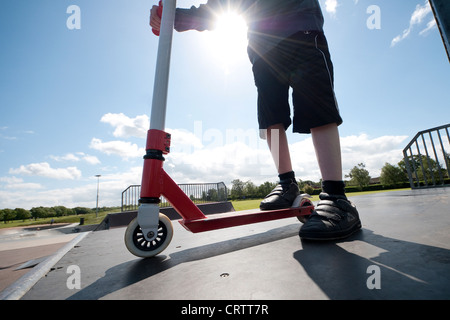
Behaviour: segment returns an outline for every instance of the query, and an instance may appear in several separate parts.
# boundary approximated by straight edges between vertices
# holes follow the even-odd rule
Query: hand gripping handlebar
[[[160,0],[158,6],[157,14],[160,19],[162,16],[163,7],[162,0]],[[154,30],[156,29],[152,28],[152,32],[157,36],[161,35],[159,30]]]

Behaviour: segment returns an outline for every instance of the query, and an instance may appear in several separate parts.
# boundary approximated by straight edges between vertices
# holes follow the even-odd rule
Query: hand
[[[158,36],[159,36],[161,23],[162,11],[163,10],[162,1],[159,1],[159,5],[158,6],[154,5],[151,10],[150,21],[150,25],[152,28],[153,33]]]

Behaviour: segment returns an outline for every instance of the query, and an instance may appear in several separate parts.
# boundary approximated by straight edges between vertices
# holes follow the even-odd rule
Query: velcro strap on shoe
[[[342,218],[341,215],[327,211],[316,208],[316,209],[313,214],[321,220],[324,221],[334,221],[338,222],[343,219]]]
[[[336,202],[328,200],[321,200],[318,204],[315,209],[319,215],[324,216],[329,219],[336,220],[340,220],[345,213],[346,212],[339,207]]]
[[[284,193],[283,188],[281,185],[277,185],[265,198],[267,198],[274,195],[282,195]]]

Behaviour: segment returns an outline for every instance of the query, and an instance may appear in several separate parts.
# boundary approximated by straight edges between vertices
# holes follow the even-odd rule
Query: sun
[[[228,12],[222,14],[217,17],[215,29],[207,33],[207,45],[212,52],[213,56],[224,69],[225,73],[229,72],[230,68],[239,61],[246,58],[247,38],[247,25],[244,19],[236,13],[232,12]]]

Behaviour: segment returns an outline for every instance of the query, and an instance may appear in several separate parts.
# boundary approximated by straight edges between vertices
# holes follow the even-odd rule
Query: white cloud
[[[277,181],[277,175],[273,161],[266,145],[265,141],[259,140],[256,145],[237,141],[220,145],[206,145],[193,151],[180,150],[169,155],[165,164],[167,172],[179,183],[200,182],[216,182],[223,181],[228,184],[232,180],[238,178],[244,181],[251,180],[256,184],[260,184],[266,181]],[[359,163],[364,162],[372,177],[379,176],[381,169],[386,162],[396,165],[402,158],[402,148],[407,136],[386,136],[371,138],[364,133],[357,136],[341,137],[343,165],[344,175],[349,173],[351,169]],[[311,137],[304,140],[290,144],[291,156],[294,170],[298,179],[317,181],[321,178]],[[258,135],[256,129],[254,135]]]
[[[1,181],[0,187],[5,189],[22,190],[32,190],[41,189],[44,187],[40,184],[36,183],[25,183],[23,179],[14,176],[12,177],[0,177],[0,183]]]
[[[119,138],[127,138],[131,137],[146,138],[149,127],[149,117],[146,115],[139,115],[134,118],[131,118],[122,113],[117,114],[113,113],[108,113],[103,115],[100,121],[104,123],[107,123],[114,127],[113,136]],[[90,144],[90,148],[99,151],[108,155],[117,155],[126,160],[133,158],[142,158],[145,154],[145,150],[144,146],[145,140],[143,140],[142,147],[128,141],[117,140],[104,142],[101,139],[93,138]],[[95,162],[95,159],[90,157],[85,157],[85,161],[91,161]]]
[[[130,118],[122,113],[118,114],[108,113],[101,118],[101,122],[107,123],[116,128],[113,133],[114,137],[137,137],[141,138],[145,137],[149,127],[149,117],[146,115],[139,115],[134,118]]]
[[[432,10],[430,5],[428,1],[425,1],[424,5],[418,4],[410,19],[409,27],[403,31],[400,35],[396,36],[391,42],[391,47],[395,46],[400,42],[405,39],[409,36],[416,25],[420,25],[431,13],[432,15]],[[418,34],[423,35],[428,31],[436,27],[436,23],[433,15],[431,19],[427,24],[427,27]]]
[[[30,209],[33,207],[44,206],[49,207],[61,205],[71,208],[79,206],[93,208],[96,206],[97,183],[97,178],[92,177],[88,183],[80,186],[63,188],[46,189],[38,184],[29,183],[25,183],[22,179],[14,177],[0,177],[0,208],[18,208]],[[110,174],[102,174],[100,179],[99,198],[99,206],[120,206],[121,202],[121,194],[124,189],[133,184],[140,184],[142,173],[142,167],[132,167],[126,172]]]
[[[117,155],[126,160],[131,158],[140,157],[142,158],[145,154],[145,148],[141,148],[136,144],[130,142],[122,141],[113,141],[103,142],[101,139],[93,138],[90,144],[90,148],[97,150],[108,155]]]
[[[56,161],[79,161],[80,159],[73,154],[71,153],[69,153],[63,156],[55,156],[51,155],[50,158]]]
[[[94,165],[99,164],[101,163],[99,159],[95,156],[93,156],[86,154],[82,152],[78,152],[76,153],[69,153],[63,156],[58,156],[50,155],[49,157],[54,160],[60,162],[65,161],[69,161],[78,162],[82,160],[90,164]]]
[[[193,148],[196,149],[203,148],[203,144],[201,140],[193,133],[187,130],[179,129],[167,129],[166,131],[170,133],[172,137],[171,140],[171,145],[172,151],[179,150],[189,150]]]
[[[100,164],[101,162],[96,156],[86,155],[84,155],[83,158],[83,160],[92,165]]]
[[[427,33],[429,31],[437,27],[437,24],[435,19],[433,19],[427,23],[427,27],[421,31],[420,30],[419,35],[423,35]]]
[[[338,7],[342,6],[341,5],[338,0],[325,0],[325,11],[329,13],[331,16],[335,16],[337,12]],[[354,4],[354,5],[358,5],[359,1],[360,0],[353,0]]]
[[[326,0],[325,3],[325,9],[328,13],[335,14],[338,6],[339,6],[338,1],[336,0]]]
[[[12,167],[9,171],[10,174],[19,174],[31,176],[38,176],[55,179],[61,180],[65,180],[67,179],[72,180],[77,179],[81,177],[81,171],[75,167],[59,168],[53,169],[46,161],[41,163],[34,163],[27,165],[22,165],[18,168],[14,169]]]
[[[219,130],[192,133],[184,130],[167,130],[173,134],[174,144],[185,143],[184,147],[176,148],[166,157],[164,168],[175,182],[180,183],[224,182],[229,186],[232,180],[238,178],[244,181],[250,180],[258,185],[267,181],[277,182],[277,173],[265,141],[258,138],[258,130],[238,131],[231,133],[219,135]],[[92,177],[85,184],[72,187],[55,189],[47,189],[38,184],[28,183],[22,179],[13,176],[0,178],[0,199],[1,207],[22,207],[28,209],[34,206],[48,206],[63,205],[67,207],[85,206],[95,208],[97,178]],[[359,163],[363,162],[372,177],[377,177],[385,163],[397,164],[402,158],[402,150],[406,142],[407,136],[391,136],[371,137],[365,134],[341,137],[344,176],[349,173],[351,169]],[[113,173],[102,173],[100,180],[100,206],[119,206],[121,202],[121,193],[130,185],[141,183],[143,166],[139,165],[122,172],[116,168]],[[301,141],[289,144],[294,170],[298,179],[319,181],[320,175],[311,138],[309,137]],[[132,153],[142,158],[142,151],[135,145],[121,141],[104,142],[93,138],[92,145],[102,152],[123,156],[123,152],[128,148],[128,157]],[[53,177],[57,174],[61,179],[63,170],[70,176],[70,169],[52,169],[48,164],[34,164],[10,170],[10,174],[44,175]],[[236,138],[238,132],[241,134],[246,131],[246,138],[240,141]],[[75,170],[71,176],[81,176]]]
[[[431,6],[430,5],[428,1],[427,0],[423,6],[422,7],[419,3],[416,7],[416,8],[411,17],[410,24],[411,25],[419,24],[425,19],[428,14],[432,12]]]
[[[274,182],[278,180],[276,169],[265,140],[260,139],[258,130],[229,129],[224,131],[217,129],[203,130],[202,121],[194,122],[194,132],[182,129],[166,129],[172,135],[171,152],[166,158],[164,166],[169,175],[178,183],[225,182],[228,186],[233,179],[250,180],[257,185],[270,181]],[[83,206],[95,208],[96,190],[96,178],[91,178],[81,186],[78,181],[76,186],[56,189],[47,189],[40,184],[27,182],[20,178],[13,176],[0,178],[0,202],[4,208],[63,205],[67,207]],[[365,134],[341,137],[344,175],[349,173],[351,169],[359,163],[364,162],[372,177],[378,176],[385,162],[396,164],[402,159],[402,147],[407,136],[385,136],[372,138]],[[141,184],[142,166],[136,166],[122,173],[117,167],[112,174],[103,171],[100,181],[100,206],[120,206],[121,194],[129,185]],[[290,144],[291,156],[294,170],[298,179],[318,181],[321,177],[317,163],[311,137]],[[127,141],[116,140],[106,141],[93,137],[89,147],[107,155],[116,155],[125,160],[142,158],[145,153],[145,139],[141,139],[142,145]],[[102,116],[102,122],[111,124],[114,128],[114,137],[135,137],[144,138],[148,125],[148,119],[144,115],[130,118],[123,114],[108,114]],[[19,166],[8,171],[12,175],[38,176],[58,179],[79,179],[82,172],[75,167],[53,168],[45,162]],[[98,158],[83,152],[75,152],[59,156],[50,156],[53,160],[77,162],[84,161],[93,164],[100,164]]]
[[[386,162],[396,165],[404,157],[402,152],[407,136],[384,136],[372,139],[365,134],[360,134],[362,135],[343,137],[341,140],[341,144],[343,164],[344,174],[348,174],[353,167],[362,162],[366,164],[366,168],[372,177],[377,177],[381,174],[381,169]]]
[[[145,138],[149,127],[149,118],[145,115],[141,115],[131,118],[121,113],[117,114],[108,113],[103,116],[101,120],[103,122],[111,124],[115,129],[113,133],[114,137],[132,137]],[[118,155],[124,159],[141,158],[145,155],[145,140],[142,140],[142,147],[128,141],[119,140],[104,142],[101,139],[93,138],[90,144],[90,148],[97,150],[108,155]],[[189,150],[201,148],[203,147],[202,143],[195,134],[183,129],[166,129],[165,131],[172,134],[172,150]],[[88,160],[86,156],[83,159]]]
[[[178,183],[205,182],[218,182],[222,181],[229,184],[231,180],[238,178],[244,181],[251,180],[255,183],[261,183],[265,181],[273,179],[275,167],[272,163],[271,155],[265,146],[264,150],[239,142],[235,142],[221,146],[215,146],[202,148],[190,153],[180,152],[174,152],[169,155],[166,162],[166,170]]]
[[[6,136],[0,133],[0,138],[7,140],[17,140],[17,137],[10,136]]]

